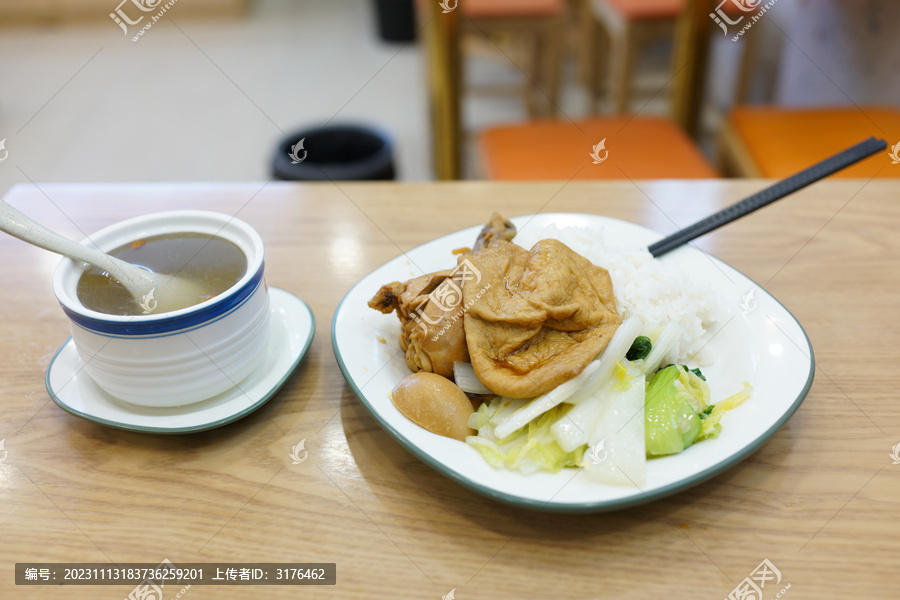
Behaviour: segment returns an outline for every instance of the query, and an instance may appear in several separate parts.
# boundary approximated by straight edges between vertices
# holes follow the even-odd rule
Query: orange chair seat
[[[686,0],[606,0],[612,6],[628,20],[672,19],[680,15],[684,9],[686,4]]]
[[[782,178],[793,174],[871,136],[885,138],[892,147],[900,138],[900,113],[897,109],[880,107],[796,109],[748,106],[735,108],[729,115],[729,124],[740,139],[746,153],[755,164],[761,177]],[[900,165],[892,165],[887,152],[881,152],[839,172],[833,177],[900,177]]]
[[[494,180],[546,180],[603,179],[713,178],[720,176],[684,132],[671,122],[663,118],[621,116],[606,118],[595,118],[575,123],[557,120],[536,120],[528,123],[494,127],[484,131],[479,138],[479,147],[487,178]],[[594,146],[605,139],[605,150],[599,150],[598,156],[606,159],[596,165],[590,155]]]
[[[460,9],[465,16],[471,18],[512,18],[557,16],[563,13],[565,6],[565,0],[460,0],[459,5]]]

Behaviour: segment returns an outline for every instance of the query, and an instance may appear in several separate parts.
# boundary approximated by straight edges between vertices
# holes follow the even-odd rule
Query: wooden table
[[[546,514],[500,505],[467,491],[419,463],[376,424],[343,381],[332,353],[329,324],[339,300],[358,279],[397,254],[440,235],[483,222],[494,209],[511,216],[541,211],[590,212],[628,220],[669,232],[761,188],[763,181],[722,180],[701,182],[370,184],[268,184],[48,185],[15,187],[6,200],[40,221],[74,238],[138,214],[177,208],[211,209],[238,215],[257,229],[267,245],[267,282],[302,296],[315,312],[319,328],[309,354],[279,394],[246,419],[216,430],[177,437],[122,432],[75,418],[54,405],[42,382],[51,355],[68,337],[67,324],[51,293],[50,280],[56,257],[0,235],[0,352],[0,437],[6,448],[0,479],[0,598],[124,598],[133,586],[57,588],[13,586],[15,562],[336,562],[337,586],[308,588],[193,586],[183,598],[440,598],[452,589],[463,599],[724,598],[766,558],[781,571],[788,598],[881,598],[894,597],[900,577],[895,565],[900,547],[900,469],[888,455],[900,439],[900,403],[897,398],[900,328],[896,299],[900,298],[900,186],[895,182],[849,180],[820,183],[704,238],[699,245],[736,267],[771,291],[804,325],[814,345],[818,365],[813,390],[793,418],[752,457],[714,480],[667,499],[616,513],[581,516]],[[291,446],[305,438],[308,460],[292,465]],[[769,584],[764,599],[780,591]]]

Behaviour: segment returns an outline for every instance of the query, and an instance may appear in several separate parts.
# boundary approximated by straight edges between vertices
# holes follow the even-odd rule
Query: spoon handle
[[[698,237],[771,203],[859,161],[887,147],[887,142],[872,137],[787,178],[728,207],[649,246],[650,253],[656,258]]]
[[[28,243],[53,252],[94,265],[106,271],[129,289],[141,289],[146,286],[147,278],[139,268],[101,252],[73,241],[54,232],[41,225],[0,198],[0,230],[5,232]]]

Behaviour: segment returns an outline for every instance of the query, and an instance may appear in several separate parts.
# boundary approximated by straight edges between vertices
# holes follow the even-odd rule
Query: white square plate
[[[597,512],[620,509],[657,499],[698,484],[742,461],[775,433],[799,407],[811,386],[814,373],[813,350],[805,332],[788,310],[756,283],[728,265],[693,247],[678,248],[658,260],[675,262],[708,284],[722,299],[729,314],[703,351],[713,360],[702,368],[711,386],[713,403],[741,390],[743,380],[753,384],[752,397],[723,417],[720,437],[698,443],[679,454],[648,460],[646,483],[641,488],[599,484],[577,469],[564,469],[559,473],[523,474],[490,466],[475,449],[461,442],[433,434],[405,418],[390,401],[389,392],[409,371],[398,343],[400,325],[395,315],[384,315],[367,307],[367,302],[383,284],[455,266],[454,248],[471,247],[481,227],[473,227],[430,241],[398,257],[367,275],[348,292],[334,314],[332,328],[333,348],[343,375],[361,402],[389,434],[420,459],[448,477],[481,494],[516,505],[555,512]],[[664,237],[659,233],[634,224],[600,216],[572,214],[543,214],[511,218],[518,228],[552,225],[578,227],[601,236],[612,247],[644,247]]]

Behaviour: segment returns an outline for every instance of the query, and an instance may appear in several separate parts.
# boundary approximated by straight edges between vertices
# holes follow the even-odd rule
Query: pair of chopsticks
[[[648,249],[654,257],[660,256],[692,240],[799,190],[819,180],[845,168],[887,147],[887,143],[883,140],[872,137],[783,180],[681,230],[649,246]]]

